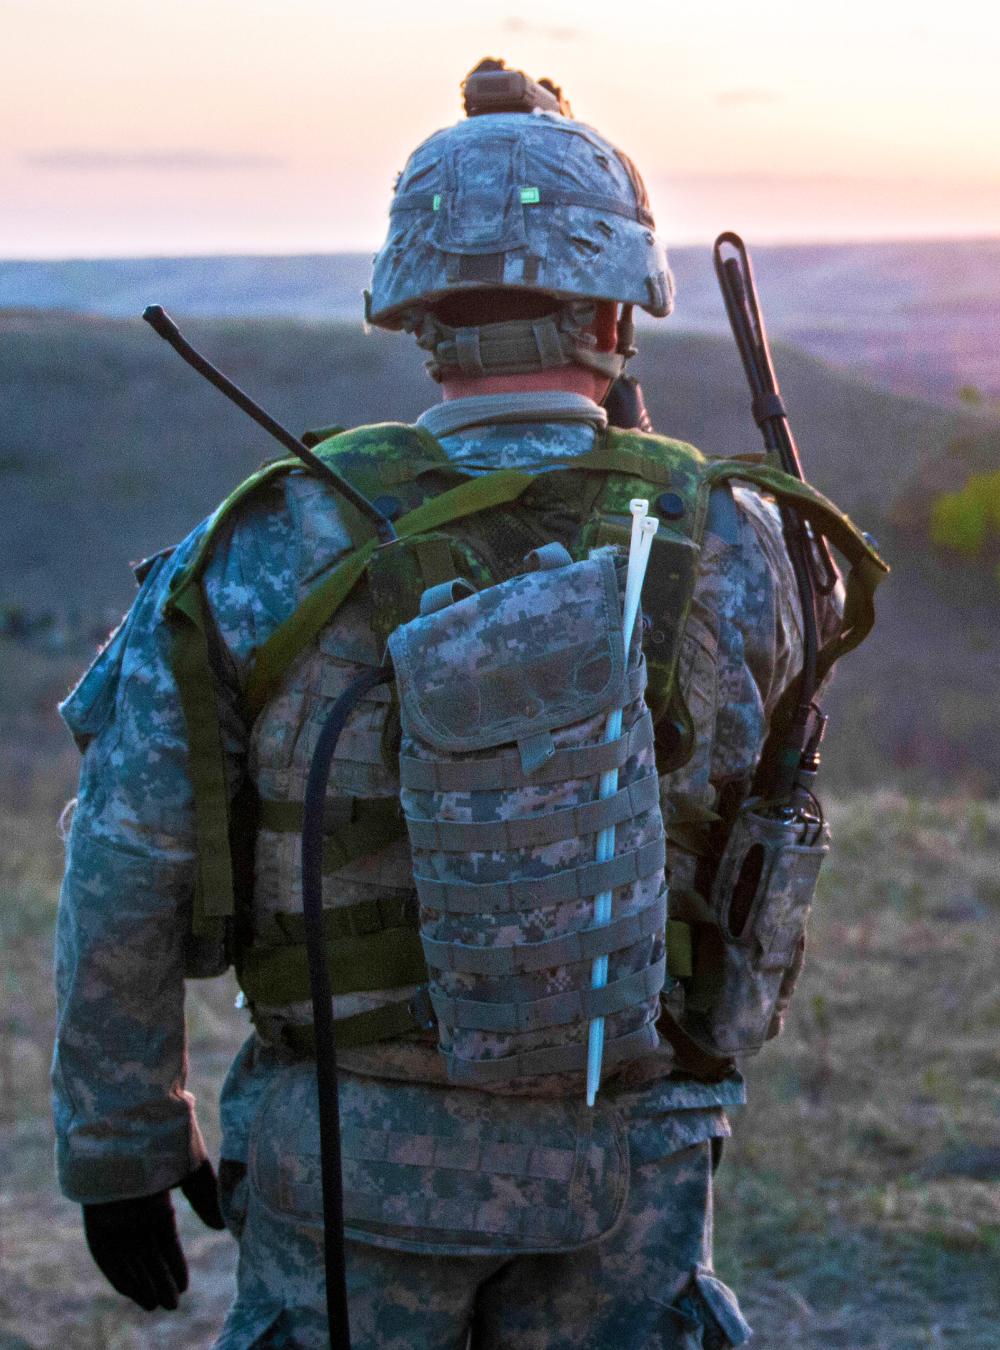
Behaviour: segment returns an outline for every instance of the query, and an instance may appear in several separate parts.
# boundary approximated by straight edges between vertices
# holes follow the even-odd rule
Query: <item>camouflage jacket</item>
[[[191,787],[187,771],[185,732],[162,611],[172,580],[190,559],[208,524],[204,521],[171,553],[155,560],[127,617],[60,711],[84,752],[57,927],[56,960],[59,1013],[53,1072],[57,1154],[62,1189],[76,1202],[100,1201],[145,1194],[173,1185],[206,1156],[185,1081],[184,972],[218,973],[218,953],[189,949],[194,863]],[[686,767],[662,780],[662,802],[669,835],[683,838],[685,826],[708,819],[726,786],[746,783],[763,747],[770,712],[801,662],[797,599],[776,509],[751,490],[714,492],[692,613],[684,641],[680,676],[696,726],[696,751]],[[256,498],[218,540],[205,577],[205,591],[224,649],[217,693],[232,790],[248,773],[253,733],[241,716],[239,690],[256,650],[352,544],[326,489],[304,475],[293,474]],[[471,469],[544,468],[546,461],[589,451],[604,412],[581,397],[527,395],[457,401],[431,410],[422,420],[452,458]],[[677,1148],[725,1131],[721,1108],[743,1100],[739,1076],[708,1086],[672,1076],[667,1054],[639,1080],[624,1084],[622,1107],[635,1122],[683,1114],[686,1126],[667,1129]],[[275,1061],[253,1036],[233,1066],[223,1097],[224,1156],[241,1157],[249,1123]],[[670,847],[670,885],[691,884],[696,859],[681,847]],[[355,1069],[379,1073],[362,1055]]]

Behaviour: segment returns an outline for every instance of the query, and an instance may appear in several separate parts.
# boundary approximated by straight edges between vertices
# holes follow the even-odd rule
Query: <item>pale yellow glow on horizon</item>
[[[615,12],[593,0],[461,4],[388,0],[365,6],[299,0],[0,0],[6,70],[0,94],[0,256],[78,256],[98,254],[321,251],[378,245],[393,175],[417,140],[459,116],[458,81],[472,63],[487,52],[564,83],[579,115],[626,148],[646,175],[667,240],[700,241],[732,223],[760,240],[1000,233],[1000,13],[963,0],[948,6],[846,0],[834,11],[773,0],[751,5],[724,0],[708,7],[631,4]]]

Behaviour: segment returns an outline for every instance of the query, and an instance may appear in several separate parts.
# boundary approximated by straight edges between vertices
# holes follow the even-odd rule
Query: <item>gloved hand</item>
[[[178,1308],[179,1296],[188,1288],[188,1270],[178,1237],[170,1192],[166,1190],[136,1199],[82,1205],[85,1236],[94,1261],[115,1290],[132,1300],[148,1312],[160,1307],[170,1310]],[[207,1160],[180,1182],[178,1186],[199,1218],[211,1229],[225,1228],[219,1205],[217,1183],[211,1163]]]
[[[614,380],[604,400],[604,406],[607,412],[609,424],[620,429],[634,429],[647,433],[653,432],[652,423],[644,401],[641,387],[636,377],[623,373]]]

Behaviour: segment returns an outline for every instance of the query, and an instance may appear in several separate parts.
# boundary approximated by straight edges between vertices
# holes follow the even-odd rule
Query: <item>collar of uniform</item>
[[[438,439],[471,427],[523,422],[542,423],[556,422],[588,424],[602,431],[608,426],[606,410],[584,395],[562,391],[528,391],[517,393],[472,396],[443,402],[425,411],[416,423]]]

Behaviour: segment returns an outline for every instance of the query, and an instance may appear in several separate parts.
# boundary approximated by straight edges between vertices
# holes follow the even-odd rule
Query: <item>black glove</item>
[[[178,1237],[170,1192],[166,1190],[136,1199],[82,1205],[85,1236],[94,1261],[115,1290],[132,1300],[148,1312],[160,1307],[170,1310],[178,1308],[179,1296],[188,1288],[188,1270]],[[206,1160],[178,1184],[180,1189],[199,1218],[211,1229],[225,1228],[219,1205],[216,1177],[210,1162]]]
[[[654,429],[645,404],[640,384],[634,376],[623,374],[616,378],[611,385],[603,405],[607,411],[609,424],[620,429],[634,429],[650,434]]]

